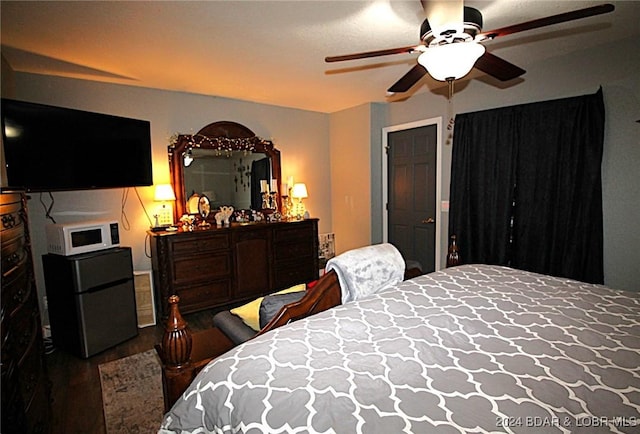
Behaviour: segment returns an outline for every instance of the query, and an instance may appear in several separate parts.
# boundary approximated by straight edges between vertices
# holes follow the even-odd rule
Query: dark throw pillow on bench
[[[262,300],[259,311],[259,318],[260,328],[263,328],[279,311],[284,305],[300,300],[306,293],[304,290],[299,292],[295,292],[283,294],[276,294],[267,296]]]

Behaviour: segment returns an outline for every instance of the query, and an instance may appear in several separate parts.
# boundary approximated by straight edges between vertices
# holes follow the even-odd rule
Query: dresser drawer
[[[224,250],[228,250],[230,245],[229,235],[225,233],[219,234],[208,234],[204,236],[192,236],[179,238],[171,241],[171,250],[174,256],[192,255],[204,252]]]
[[[315,226],[305,221],[306,222],[295,223],[290,226],[279,227],[274,233],[274,256],[276,263],[293,260],[303,260],[307,262],[309,258],[317,257],[317,236]]]
[[[23,236],[25,230],[24,219],[22,215],[22,203],[19,195],[15,194],[2,194],[0,206],[0,234],[3,243],[8,240]]]
[[[14,268],[27,264],[27,260],[30,259],[29,255],[29,251],[27,247],[25,238],[22,236],[6,239],[2,239],[0,250],[0,267],[3,279],[7,278],[9,273],[11,273]]]
[[[274,232],[274,244],[278,247],[283,244],[297,243],[304,242],[309,243],[313,240],[314,234],[314,229],[311,224],[301,223],[292,223],[292,227],[279,227]],[[302,226],[295,226],[300,225]]]
[[[228,277],[231,271],[231,261],[228,253],[219,253],[221,254],[200,255],[182,259],[175,259],[173,265],[173,281],[175,285],[180,285],[207,280]]]
[[[17,355],[22,355],[35,339],[40,336],[40,319],[37,311],[32,310],[32,300],[36,300],[33,294],[27,304],[21,306],[14,313],[10,319],[10,325],[4,323],[3,326],[7,326],[6,330],[3,330],[3,335],[2,349],[7,351],[14,357]],[[19,356],[17,360],[21,361],[23,356]]]
[[[302,258],[312,258],[317,252],[315,245],[307,240],[308,241],[299,241],[288,244],[285,246],[275,246],[275,250],[274,254],[276,262],[280,262],[290,260],[294,260]]]
[[[231,294],[231,279],[223,279],[215,281],[209,281],[200,285],[178,288],[176,292],[180,299],[180,312],[187,313],[203,309],[216,304],[223,304],[228,302]]]
[[[26,302],[34,289],[32,282],[33,277],[29,267],[25,266],[21,266],[13,269],[8,273],[3,275],[3,284],[1,293],[2,309],[7,315],[14,315],[14,311]]]
[[[16,355],[10,349],[11,340],[13,333],[10,327],[8,316],[4,312],[4,307],[2,307],[2,315],[0,327],[1,329],[1,347],[0,351],[1,369],[1,373],[0,390],[2,390],[3,396],[10,387],[17,388],[15,381],[7,381],[14,377],[15,371],[15,366],[17,363]]]

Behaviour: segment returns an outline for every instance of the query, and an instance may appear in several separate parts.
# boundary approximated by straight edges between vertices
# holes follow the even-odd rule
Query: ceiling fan
[[[434,0],[422,0],[421,2],[428,18],[422,23],[420,31],[420,44],[411,46],[326,57],[325,62],[335,62],[406,53],[421,53],[417,60],[417,64],[387,90],[392,93],[406,92],[428,72],[435,80],[451,82],[465,76],[474,67],[502,81],[507,81],[525,74],[525,70],[501,58],[486,51],[483,43],[499,37],[547,26],[612,12],[615,7],[611,4],[603,4],[537,19],[488,31],[482,32],[483,18],[481,12],[474,8],[463,6],[462,1],[457,2]]]

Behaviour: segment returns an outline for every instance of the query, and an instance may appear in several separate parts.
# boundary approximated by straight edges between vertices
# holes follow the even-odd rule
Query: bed
[[[165,416],[158,433],[253,432],[379,433],[554,432],[638,432],[640,425],[640,294],[497,266],[463,265],[400,282],[372,295],[352,301],[265,333],[235,348],[208,364]]]

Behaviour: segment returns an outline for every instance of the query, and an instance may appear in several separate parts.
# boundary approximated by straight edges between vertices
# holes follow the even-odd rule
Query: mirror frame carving
[[[281,186],[281,170],[280,151],[275,148],[272,141],[263,139],[257,136],[248,128],[238,123],[230,121],[218,121],[205,126],[195,134],[190,135],[182,134],[177,136],[168,147],[168,156],[171,182],[176,198],[174,209],[174,219],[177,223],[182,215],[188,214],[185,193],[183,155],[188,148],[195,148],[228,151],[241,150],[266,154],[271,159],[272,177],[277,180],[277,187],[278,191],[277,200],[278,210],[282,209],[280,190]]]

